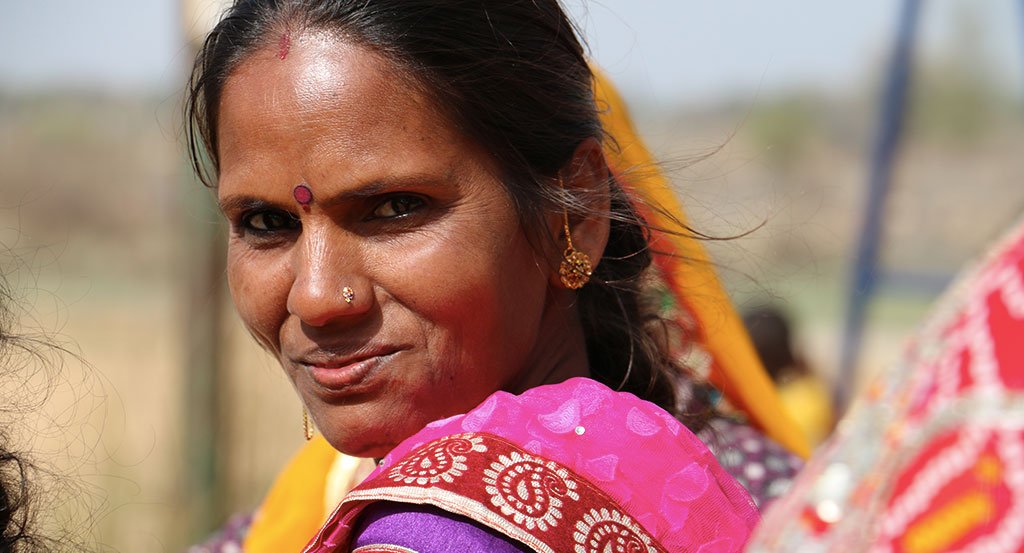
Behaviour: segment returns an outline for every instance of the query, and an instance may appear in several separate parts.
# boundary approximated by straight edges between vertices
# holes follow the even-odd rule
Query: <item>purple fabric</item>
[[[759,508],[763,510],[773,501],[786,493],[796,475],[803,466],[803,461],[780,445],[745,423],[726,418],[717,418],[698,435],[714,453],[721,466],[735,478],[749,493]]]
[[[494,553],[529,553],[531,549],[497,532],[466,518],[429,505],[402,504],[390,502],[379,502],[370,506],[364,512],[357,527],[354,547],[385,544],[401,546],[422,553],[462,553],[470,551],[484,551]]]

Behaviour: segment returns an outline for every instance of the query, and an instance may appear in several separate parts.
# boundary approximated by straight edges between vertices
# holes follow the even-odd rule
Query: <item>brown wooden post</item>
[[[225,470],[228,400],[223,391],[222,381],[226,376],[223,367],[223,325],[227,286],[224,280],[225,248],[224,226],[215,206],[213,192],[202,187],[187,165],[183,163],[181,218],[183,246],[179,253],[187,287],[184,314],[184,398],[182,425],[183,469],[182,478],[184,541],[190,544],[202,539],[225,521],[228,506],[226,500],[228,493]],[[222,0],[181,0],[182,35],[186,42],[188,70],[202,40],[227,4]]]

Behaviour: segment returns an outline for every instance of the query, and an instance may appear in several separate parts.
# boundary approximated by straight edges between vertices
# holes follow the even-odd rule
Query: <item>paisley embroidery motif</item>
[[[561,509],[566,500],[578,501],[577,484],[566,469],[551,461],[545,461],[524,453],[513,452],[509,455],[502,455],[484,471],[485,492],[490,496],[491,503],[517,524],[531,530],[536,528],[543,531],[556,526],[563,517]]]
[[[487,448],[482,444],[483,438],[469,434],[460,434],[440,439],[420,449],[390,470],[387,476],[393,481],[422,486],[435,484],[442,480],[450,484],[467,470],[466,454],[477,452],[486,452]]]
[[[628,516],[614,509],[593,509],[584,515],[583,519],[576,523],[576,530],[574,534],[575,546],[574,553],[654,553],[658,550],[653,546],[651,537],[637,524]]]

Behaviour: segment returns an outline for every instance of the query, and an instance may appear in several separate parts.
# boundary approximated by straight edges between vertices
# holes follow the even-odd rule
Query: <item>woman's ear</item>
[[[565,213],[560,213],[558,229],[553,235],[561,238],[563,251],[571,244],[574,250],[587,255],[594,270],[598,266],[608,241],[610,228],[610,173],[600,142],[593,137],[581,142],[570,161],[559,173],[565,192],[574,198],[573,204],[581,205],[584,209],[568,210],[568,230],[570,238],[565,237]],[[564,286],[559,274],[554,274],[553,279],[560,286]]]

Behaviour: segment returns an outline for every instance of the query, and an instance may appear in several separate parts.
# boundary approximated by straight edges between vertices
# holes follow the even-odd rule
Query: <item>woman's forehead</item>
[[[218,124],[223,125],[226,118],[246,109],[258,110],[269,115],[321,117],[330,112],[341,112],[352,118],[361,113],[392,115],[389,111],[403,110],[419,103],[420,97],[417,87],[409,86],[405,71],[386,58],[368,49],[322,34],[304,35],[292,37],[288,56],[283,57],[271,46],[265,47],[244,58],[227,79],[220,99]]]
[[[367,49],[338,40],[317,35],[310,38],[292,36],[289,53],[283,60],[275,47],[267,47],[244,60],[226,81],[218,112],[218,154],[223,168],[243,159],[266,156],[269,150],[281,155],[291,148],[298,150],[290,153],[312,156],[341,152],[352,158],[371,158],[394,147],[418,149],[431,144],[460,142],[455,129],[424,95],[419,87],[411,85],[409,76],[398,76],[404,71],[389,60]]]
[[[406,71],[374,51],[328,37],[316,36],[309,38],[291,35],[288,56],[281,56],[277,45],[268,46],[242,63],[225,84],[218,116],[218,148],[221,190],[238,182],[251,182],[255,177],[284,182],[295,180],[314,182],[327,180],[355,183],[420,174],[443,175],[460,172],[466,164],[483,165],[488,173],[492,172],[492,159],[458,129],[409,76],[397,74]]]

